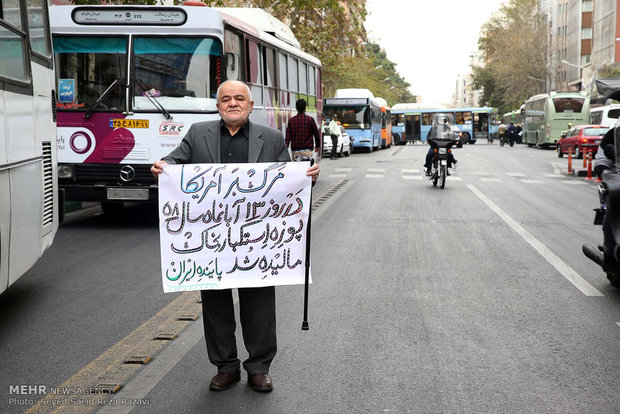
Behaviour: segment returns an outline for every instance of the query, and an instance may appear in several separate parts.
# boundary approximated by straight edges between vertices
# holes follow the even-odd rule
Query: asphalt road
[[[120,392],[105,400],[69,397],[59,411],[158,413],[425,413],[430,412],[525,413],[617,413],[620,407],[620,290],[611,287],[602,272],[580,253],[582,242],[601,243],[601,227],[591,225],[597,201],[595,185],[579,177],[565,177],[566,159],[558,159],[553,151],[479,143],[454,150],[459,165],[442,191],[423,177],[422,164],[428,146],[416,144],[322,162],[320,182],[314,187],[314,201],[331,192],[313,212],[312,271],[314,282],[310,290],[310,331],[301,331],[303,287],[278,287],[278,353],[270,371],[276,389],[270,394],[254,393],[245,381],[224,392],[209,392],[208,384],[216,369],[207,361],[201,321],[175,322],[178,313],[199,312],[195,293],[164,294],[161,287],[156,209],[145,206],[130,206],[122,218],[110,221],[96,207],[70,214],[56,236],[55,242],[33,269],[0,297],[0,411],[5,412],[52,412],[53,407],[37,403],[58,386],[73,391],[103,383],[120,383]],[[150,364],[118,368],[119,361],[134,354],[152,356]],[[180,335],[173,341],[152,341],[152,333],[172,329]],[[17,392],[17,385],[44,387],[25,393]],[[239,332],[240,358],[246,356]]]

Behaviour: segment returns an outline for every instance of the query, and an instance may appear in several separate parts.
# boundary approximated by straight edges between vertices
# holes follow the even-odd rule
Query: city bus
[[[381,148],[383,149],[391,147],[393,138],[392,131],[391,110],[384,98],[375,97],[375,101],[380,105],[381,111],[381,128],[380,132],[381,142]]]
[[[334,98],[325,98],[323,105],[323,115],[327,120],[336,115],[347,132],[354,140],[353,145],[354,149],[363,149],[370,152],[383,147],[383,134],[386,139],[385,143],[387,147],[387,131],[389,114],[385,100],[376,97],[367,89],[338,89]],[[389,120],[390,130],[389,136],[391,146],[391,119]]]
[[[490,107],[469,107],[465,108],[419,109],[409,112],[413,117],[411,118],[413,127],[412,136],[419,136],[422,142],[426,142],[426,137],[431,128],[433,115],[437,113],[450,113],[454,115],[455,125],[460,130],[461,140],[460,145],[465,144],[475,144],[478,139],[483,139],[488,140],[496,134],[496,128],[494,125],[497,115],[497,109]]]
[[[44,0],[21,0],[8,2],[0,13],[0,268],[0,293],[4,291],[33,266],[43,253],[52,243],[58,228],[58,193],[56,183],[56,133],[53,59],[48,14],[48,3]]]
[[[394,145],[405,145],[409,142],[421,141],[420,130],[421,132],[421,119],[420,104],[414,103],[399,103],[394,105],[391,109],[392,129],[392,133]]]
[[[118,214],[125,202],[156,202],[157,184],[150,171],[150,166],[176,148],[193,122],[219,119],[216,103],[216,90],[224,80],[241,80],[249,86],[255,104],[250,120],[285,132],[288,121],[295,113],[295,102],[303,97],[307,102],[307,112],[320,126],[321,100],[321,64],[318,59],[302,51],[290,28],[261,9],[214,8],[190,6],[55,6],[50,9],[59,96],[58,103],[58,137],[59,187],[67,200],[100,202],[104,214]]]
[[[552,92],[545,94],[536,95],[525,101],[523,124],[523,142],[530,146],[535,146],[549,148],[555,148],[563,132],[577,125],[588,124],[590,120],[590,109],[589,98],[585,92]]]

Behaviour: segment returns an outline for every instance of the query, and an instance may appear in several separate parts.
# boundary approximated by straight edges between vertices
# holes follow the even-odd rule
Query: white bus
[[[47,2],[43,0],[0,0],[0,292],[4,291],[28,270],[52,243],[58,227],[56,173],[56,135],[54,79]]]
[[[613,104],[599,107],[591,108],[590,113],[591,123],[596,125],[600,125],[608,127],[614,127],[616,124],[620,116],[620,104]]]
[[[255,106],[250,120],[285,131],[288,119],[295,114],[295,102],[302,97],[307,101],[307,112],[320,126],[321,98],[321,68],[319,60],[304,52],[288,27],[260,9],[220,9],[191,6],[168,7],[146,6],[53,6],[50,12],[59,91],[58,119],[59,186],[68,201],[100,201],[104,213],[118,213],[125,201],[157,201],[157,185],[149,169],[153,162],[165,156],[179,144],[189,127],[195,122],[219,119],[215,96],[217,87],[225,80],[241,80],[250,86]]]

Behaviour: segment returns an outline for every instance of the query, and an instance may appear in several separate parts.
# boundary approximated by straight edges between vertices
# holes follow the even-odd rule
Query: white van
[[[592,108],[590,112],[591,118],[591,124],[602,125],[607,127],[611,127],[615,126],[618,119],[620,115],[620,104],[609,105],[600,107]]]

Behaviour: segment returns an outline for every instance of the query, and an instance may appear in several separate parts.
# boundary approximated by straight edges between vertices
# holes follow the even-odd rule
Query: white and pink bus
[[[167,7],[149,6],[55,6],[50,9],[57,78],[59,188],[67,201],[99,201],[105,214],[119,212],[126,201],[157,201],[157,185],[149,170],[154,160],[159,160],[177,146],[193,122],[218,119],[215,91],[224,80],[234,79],[246,82],[251,90],[255,106],[251,120],[285,131],[288,119],[295,114],[295,101],[303,97],[308,103],[308,112],[320,126],[321,101],[321,66],[319,60],[304,52],[288,27],[260,9],[213,8],[190,6]]]

